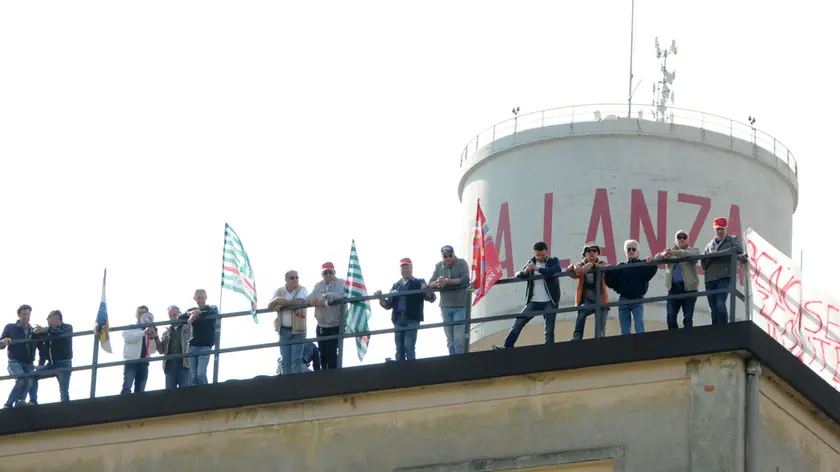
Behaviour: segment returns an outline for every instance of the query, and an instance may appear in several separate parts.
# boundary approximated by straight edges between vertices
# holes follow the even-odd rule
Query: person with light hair
[[[281,372],[283,376],[294,373],[301,373],[305,371],[302,358],[304,346],[302,343],[286,344],[287,343],[306,339],[307,329],[306,308],[300,307],[307,304],[308,290],[299,284],[299,276],[297,271],[291,270],[285,273],[285,284],[276,290],[272,299],[268,304],[268,309],[277,311],[278,315],[274,323],[275,330],[279,334],[281,358]],[[287,309],[295,306],[299,308]]]
[[[605,284],[619,294],[619,301],[636,300],[643,299],[649,288],[649,282],[657,274],[657,265],[645,265],[653,260],[653,258],[641,259],[638,241],[631,239],[624,242],[624,250],[627,260],[616,265],[617,269],[605,272],[604,276]],[[622,335],[631,334],[631,324],[636,333],[644,333],[644,305],[640,303],[620,304],[618,308],[620,329]]]
[[[665,278],[665,284],[668,295],[695,294],[679,299],[671,299],[667,301],[667,313],[666,318],[668,329],[679,329],[677,317],[681,309],[683,313],[683,328],[689,328],[693,326],[693,316],[697,298],[696,294],[699,287],[699,278],[696,271],[697,261],[691,261],[675,263],[668,260],[700,255],[700,250],[690,246],[688,233],[681,228],[675,235],[675,243],[673,247],[665,250],[655,256],[655,260],[660,260],[666,263]]]
[[[207,294],[204,289],[197,289],[193,298],[197,305],[178,317],[180,319],[186,319],[192,327],[192,336],[189,342],[188,354],[199,353],[201,354],[189,357],[190,375],[191,385],[200,385],[207,384],[207,370],[211,353],[214,345],[219,313],[217,306],[206,304]]]

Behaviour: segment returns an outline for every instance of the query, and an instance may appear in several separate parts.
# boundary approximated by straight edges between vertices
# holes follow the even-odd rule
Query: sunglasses
[[[628,247],[627,250],[629,252],[636,252],[638,249],[634,247]]]
[[[332,270],[327,269],[329,270],[324,270],[322,273],[322,275],[332,275],[336,273],[334,272],[336,271]]]
[[[683,234],[681,234],[677,236],[678,241],[679,240],[687,240],[688,238],[688,236]]]
[[[587,253],[595,253],[600,252],[599,249],[600,248],[594,247],[590,248],[586,248],[584,252]]]

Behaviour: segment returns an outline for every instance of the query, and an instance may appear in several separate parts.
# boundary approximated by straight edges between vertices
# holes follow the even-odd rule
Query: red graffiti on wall
[[[650,255],[659,252],[673,244],[673,236],[678,228],[673,228],[668,225],[668,191],[657,191],[655,198],[656,204],[655,219],[651,216],[647,202],[653,200],[652,196],[646,198],[642,189],[632,189],[630,196],[630,239],[647,240]],[[601,243],[603,257],[611,264],[617,264],[616,241],[612,220],[609,194],[606,188],[595,189],[595,192],[587,232],[586,241],[580,241],[580,247],[589,240]],[[689,233],[689,240],[692,245],[704,249],[705,242],[698,242],[704,233],[711,235],[709,217],[712,204],[711,198],[681,193],[677,193],[677,204],[685,207],[686,212],[692,211],[690,207],[681,204],[698,205],[697,213]],[[509,203],[505,202],[500,206],[496,236],[502,266],[508,278],[515,275],[517,264],[512,260],[513,248]],[[544,195],[542,239],[548,244],[551,254],[554,205],[553,193],[549,192]],[[734,204],[729,207],[729,233],[741,235],[740,208]],[[561,265],[566,266],[570,260],[577,260],[581,254],[574,253],[561,260]],[[564,220],[564,224],[577,229],[582,222]],[[739,269],[739,277],[743,284],[743,269]],[[698,274],[702,274],[702,269],[697,265]],[[529,236],[535,240],[540,235]]]
[[[837,374],[840,365],[840,304],[803,287],[801,275],[793,266],[789,259],[761,239],[749,238],[746,243],[750,261],[750,280],[753,297],[753,319],[775,340],[822,377],[836,389],[840,390],[840,379]]]

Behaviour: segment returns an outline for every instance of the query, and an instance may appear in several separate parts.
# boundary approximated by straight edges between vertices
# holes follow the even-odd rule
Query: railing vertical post
[[[93,337],[94,341],[92,361],[91,377],[90,394],[91,399],[95,398],[96,385],[97,379],[97,368],[99,348],[99,341],[98,337],[95,332]]]
[[[221,330],[221,318],[217,318],[216,323],[214,355],[214,363],[213,384],[218,383],[219,365],[220,334]]]
[[[595,329],[594,338],[601,338],[605,328],[603,325],[605,320],[602,319],[603,308],[601,299],[602,295],[602,281],[603,273],[598,268],[594,267],[590,270],[595,270],[595,296],[596,300],[595,317]]]
[[[737,258],[738,256],[734,250],[731,250],[730,263],[730,286],[729,288],[730,304],[729,322],[736,322],[736,311],[737,273]]]
[[[464,353],[470,353],[470,342],[471,320],[472,290],[466,289],[465,300],[465,305],[464,336],[462,341],[464,344]]]
[[[748,261],[744,266],[745,275],[744,280],[744,297],[745,319],[751,321],[752,317],[751,308],[752,304],[751,295],[752,297],[751,288],[751,276],[750,272],[749,263]]]
[[[343,362],[344,344],[345,340],[344,336],[346,328],[346,324],[345,320],[346,314],[346,304],[342,304],[340,310],[340,317],[339,332],[338,347],[337,368],[343,368]]]

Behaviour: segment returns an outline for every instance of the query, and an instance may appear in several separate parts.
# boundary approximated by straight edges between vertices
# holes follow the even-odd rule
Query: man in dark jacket
[[[73,330],[72,325],[63,322],[63,314],[58,310],[53,310],[47,316],[48,328],[36,326],[34,330],[34,336],[44,340],[38,343],[39,357],[39,363],[44,360],[49,360],[47,364],[40,366],[36,371],[43,374],[38,377],[56,376],[59,384],[60,402],[69,402],[69,385],[71,373],[73,353],[72,346],[72,337]],[[37,397],[38,380],[36,376],[29,395]]]
[[[400,260],[401,279],[392,286],[391,293],[396,293],[408,291],[429,289],[427,292],[404,296],[395,296],[379,299],[380,304],[383,308],[392,310],[392,322],[399,331],[395,331],[396,361],[412,360],[416,358],[415,348],[419,324],[424,320],[424,301],[434,302],[437,298],[434,292],[430,290],[424,279],[413,278],[413,265],[411,259],[404,258]],[[382,291],[378,290],[373,294],[377,296],[382,295]]]
[[[746,263],[746,257],[738,236],[726,233],[728,222],[725,217],[714,218],[713,224],[716,236],[707,244],[703,253],[710,254],[732,251],[739,255],[738,259],[742,263]],[[731,275],[730,271],[731,261],[727,256],[722,258],[704,259],[700,261],[704,274],[705,291],[709,291],[730,288]],[[726,304],[727,298],[727,293],[723,293],[706,296],[710,307],[712,324],[724,324],[729,322],[728,312]]]
[[[619,294],[619,300],[629,300],[642,299],[648,290],[650,280],[655,276],[658,269],[656,265],[635,265],[652,261],[651,256],[644,260],[639,257],[639,243],[631,239],[624,242],[624,248],[627,260],[618,264],[617,269],[604,272],[605,284]],[[619,305],[618,309],[621,334],[626,335],[631,334],[631,314],[636,333],[644,333],[644,305],[640,303]]]
[[[25,341],[33,338],[33,329],[30,324],[31,306],[27,305],[22,305],[17,309],[18,321],[6,325],[0,337],[0,350],[8,348],[8,371],[10,375],[20,375],[33,372],[36,347],[35,343],[29,342],[17,342],[12,345],[12,341]],[[4,406],[8,408],[26,405],[26,395],[30,395],[30,404],[37,404],[37,389],[33,395],[31,390],[35,377],[18,377]]]
[[[215,343],[215,335],[219,319],[215,317],[219,314],[216,306],[206,304],[207,294],[204,289],[196,289],[194,296],[194,300],[198,306],[190,309],[184,314],[180,315],[178,319],[186,319],[192,327],[192,336],[189,342],[188,353],[200,353],[204,355],[189,356],[190,385],[203,385],[208,383],[207,372],[211,352]]]
[[[525,306],[521,312],[524,316],[517,317],[509,333],[504,342],[504,348],[513,348],[523,328],[533,317],[525,313],[557,309],[561,294],[558,278],[554,276],[562,272],[558,259],[547,255],[547,244],[541,240],[533,244],[533,256],[515,277],[527,280],[525,299]],[[543,314],[545,325],[544,330],[545,344],[554,344],[554,336],[556,313]],[[545,278],[536,280],[540,275]],[[493,349],[501,349],[494,345]]]

